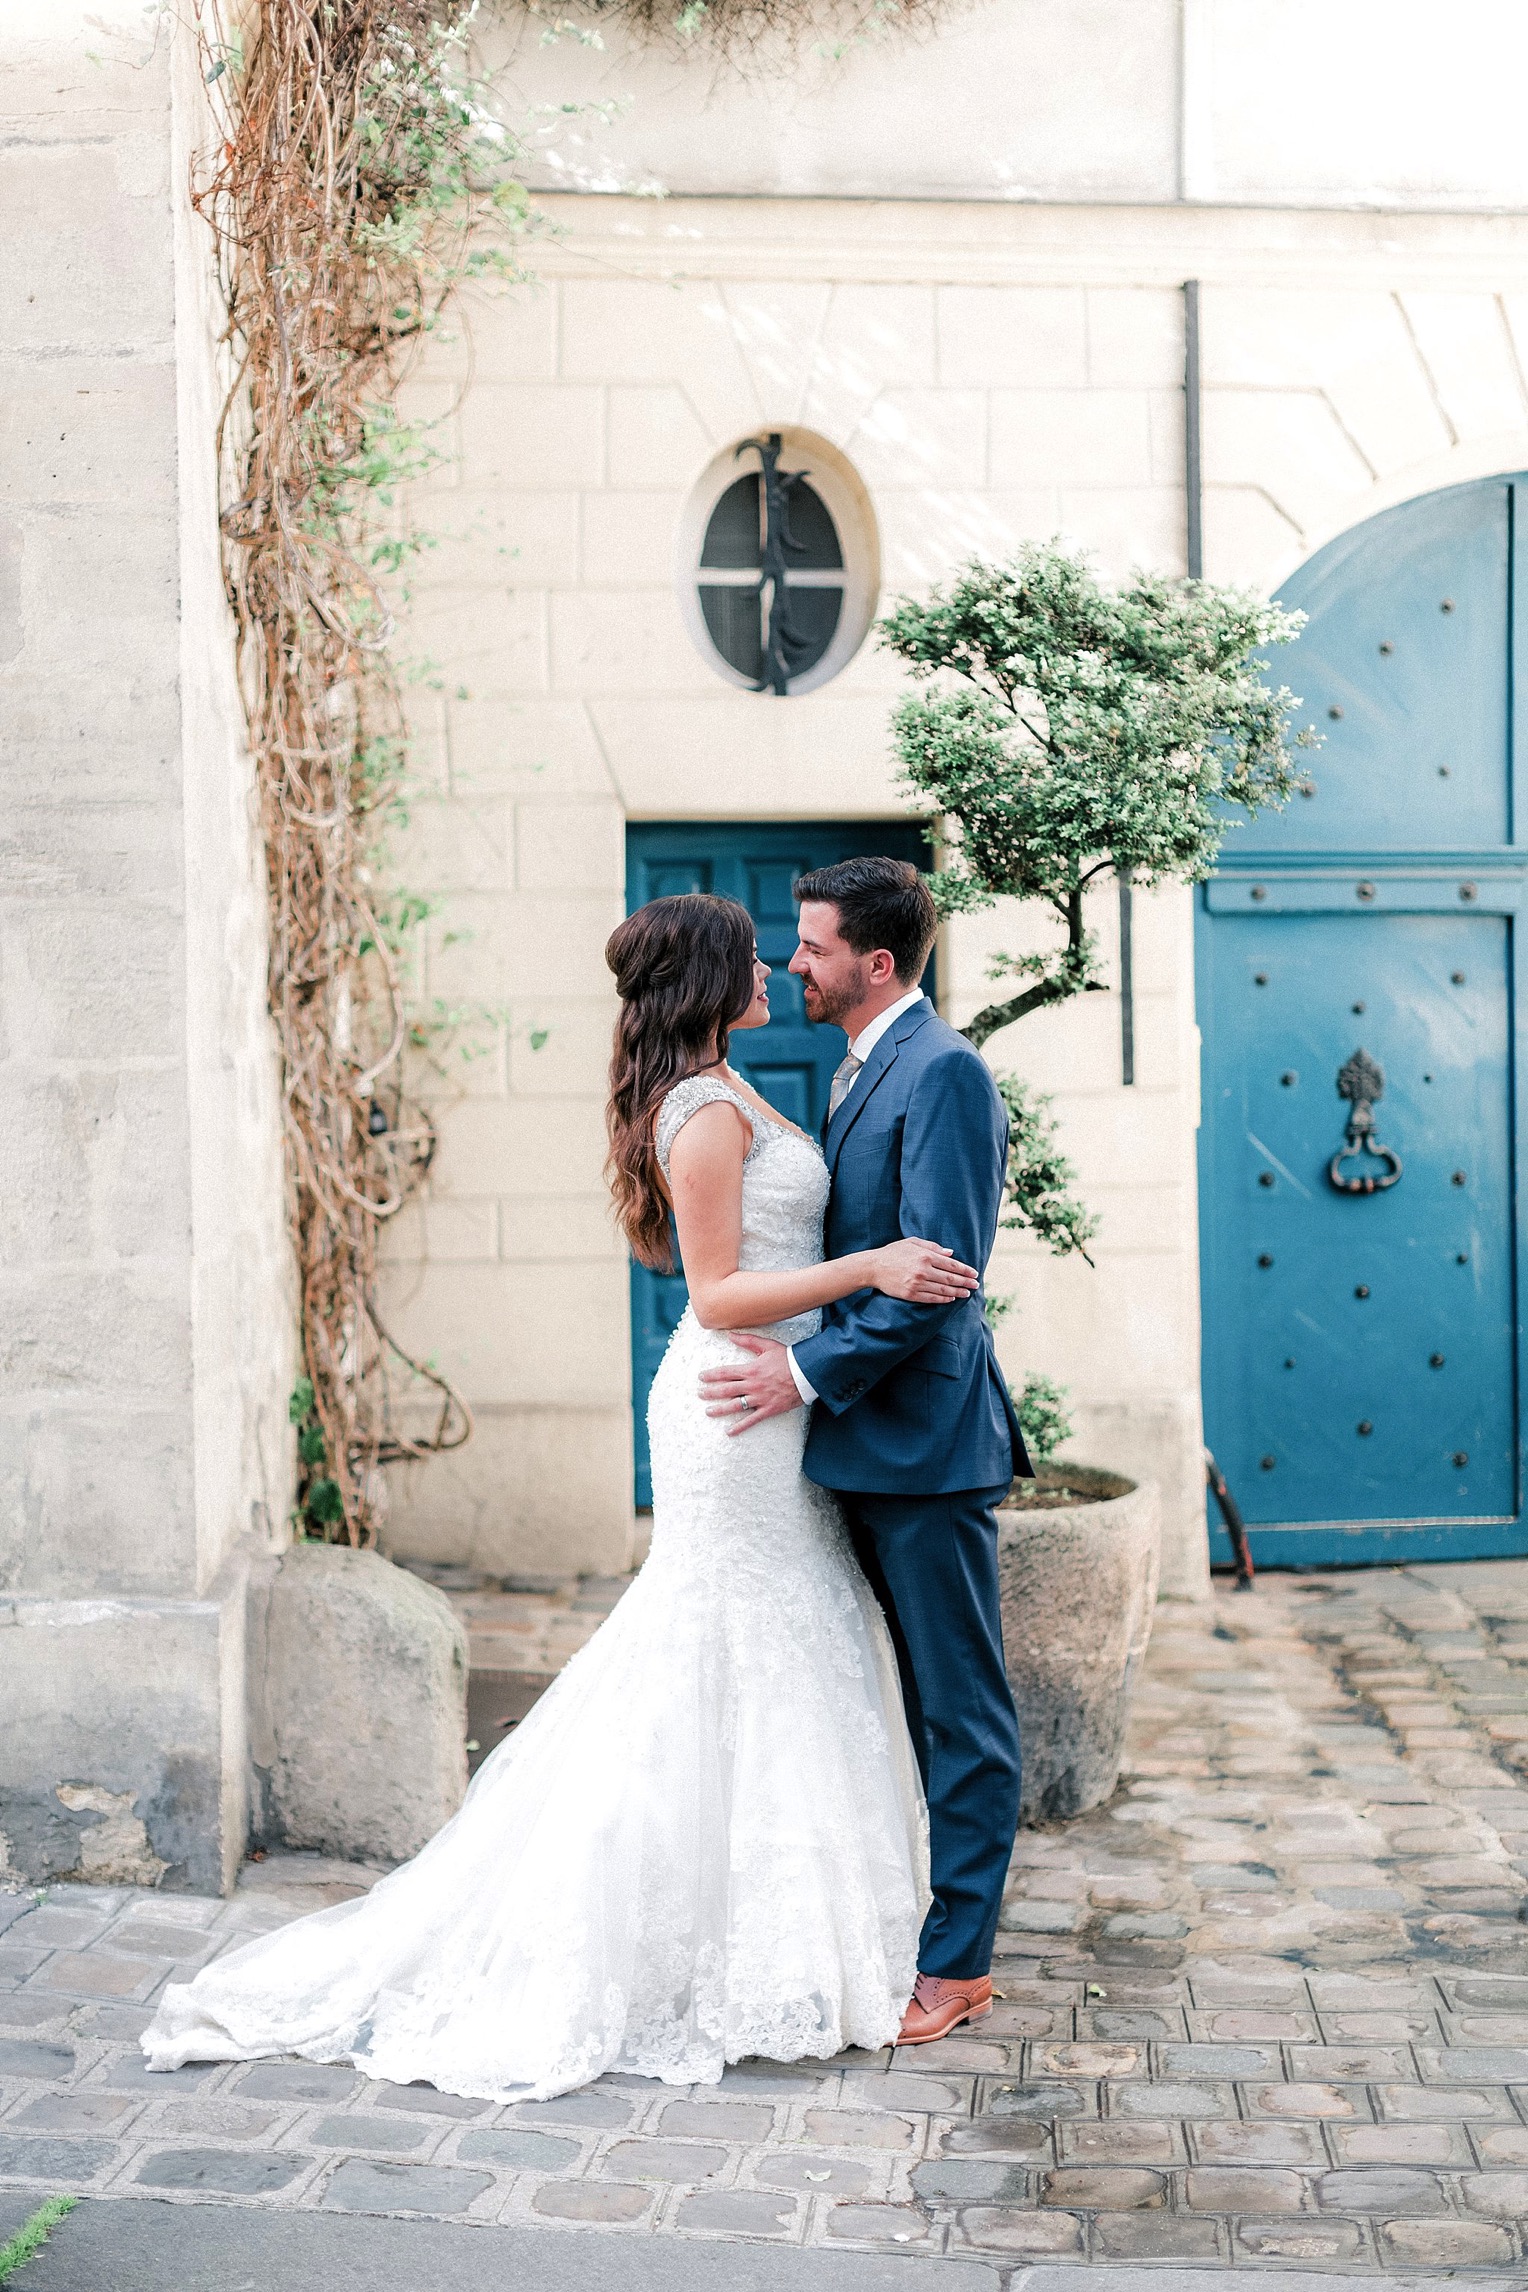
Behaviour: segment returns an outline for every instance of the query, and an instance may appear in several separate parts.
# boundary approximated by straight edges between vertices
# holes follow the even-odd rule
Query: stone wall
[[[630,1550],[627,1274],[604,1209],[600,1112],[612,1004],[600,947],[621,910],[624,819],[885,818],[901,809],[885,732],[898,675],[870,648],[828,686],[784,704],[727,688],[692,645],[677,604],[676,539],[687,494],[716,451],[771,424],[798,424],[843,451],[868,486],[879,530],[883,595],[923,585],[968,555],[1059,532],[1095,551],[1105,572],[1184,565],[1183,279],[1204,280],[1207,572],[1269,589],[1331,535],[1407,494],[1528,462],[1528,237],[1500,219],[1211,209],[809,201],[565,198],[546,203],[563,236],[537,251],[541,285],[482,296],[457,340],[438,343],[411,392],[457,457],[417,513],[442,539],[419,583],[410,642],[437,664],[438,691],[418,710],[424,790],[402,864],[409,878],[446,894],[426,983],[447,1002],[504,1010],[488,1055],[440,1089],[441,1152],[427,1198],[394,1237],[392,1311],[413,1347],[438,1353],[480,1410],[479,1439],[457,1457],[401,1477],[393,1533],[399,1549],[506,1569],[613,1568]],[[1171,892],[1135,907],[1136,1085],[1122,1087],[1117,998],[1094,996],[995,1038],[988,1054],[1052,1091],[1088,1198],[1104,1217],[1093,1269],[1002,1242],[992,1284],[1018,1296],[1000,1346],[1012,1373],[1041,1367],[1073,1389],[1080,1455],[1163,1480],[1165,1589],[1192,1594],[1205,1585],[1194,1144],[1198,1108],[1190,898]],[[950,930],[941,960],[947,1011],[959,1023],[986,999],[985,955],[1043,928],[1032,915],[998,914]],[[1110,889],[1092,915],[1112,966],[1117,905]]]
[[[71,3],[2,17],[6,250],[0,266],[0,394],[5,410],[0,679],[8,755],[0,799],[0,1644],[0,1863],[30,1878],[161,1874],[165,1885],[215,1890],[228,1882],[245,1840],[244,1573],[248,1549],[286,1540],[290,1327],[273,1048],[264,1012],[263,891],[217,552],[213,424],[218,394],[209,240],[188,207],[189,154],[205,123],[200,77],[185,35],[127,5],[87,10]]]

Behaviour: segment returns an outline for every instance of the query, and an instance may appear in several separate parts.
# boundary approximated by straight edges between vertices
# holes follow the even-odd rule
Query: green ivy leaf
[[[340,1522],[344,1516],[343,1498],[338,1484],[331,1479],[319,1479],[311,1484],[303,1498],[302,1509],[309,1519],[328,1525]]]

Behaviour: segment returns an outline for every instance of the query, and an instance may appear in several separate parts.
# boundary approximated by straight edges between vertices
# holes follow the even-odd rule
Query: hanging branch
[[[280,1045],[290,1224],[299,1277],[303,1375],[291,1403],[299,1450],[299,1512],[309,1532],[363,1546],[376,1540],[384,1464],[460,1445],[472,1428],[468,1408],[444,1376],[397,1345],[378,1315],[376,1277],[379,1231],[421,1184],[436,1146],[432,1123],[403,1087],[402,1054],[421,1024],[406,1011],[400,972],[413,907],[378,890],[383,831],[399,796],[407,733],[384,578],[411,546],[389,536],[398,485],[434,459],[425,439],[398,423],[391,401],[409,360],[460,281],[511,270],[504,239],[525,222],[525,193],[505,175],[514,148],[465,74],[466,37],[475,9],[463,0],[260,0],[219,13],[218,0],[203,0],[194,19],[222,140],[193,197],[216,236],[234,375],[219,425],[223,551],[266,855],[270,933],[269,1002]],[[431,1428],[405,1429],[399,1409],[406,1399],[412,1426],[424,1390],[433,1394]]]
[[[639,40],[675,55],[705,50],[745,72],[776,71],[797,65],[805,38],[813,34],[812,57],[837,61],[853,50],[899,37],[928,37],[948,12],[950,0],[526,0],[527,14],[544,25],[543,42],[570,35],[592,45],[603,46],[603,33],[614,21],[629,29]]]

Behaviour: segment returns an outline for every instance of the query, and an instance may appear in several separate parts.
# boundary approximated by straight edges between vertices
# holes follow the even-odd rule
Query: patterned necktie
[[[842,1061],[835,1072],[831,1083],[828,1117],[830,1123],[838,1111],[863,1063],[851,1050]]]

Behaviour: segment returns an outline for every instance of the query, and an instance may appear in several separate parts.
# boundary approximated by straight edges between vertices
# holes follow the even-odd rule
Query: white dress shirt
[[[922,988],[914,988],[878,1014],[848,1045],[848,1052],[863,1065],[878,1042],[896,1020],[924,998]],[[809,1405],[817,1399],[817,1393],[797,1364],[793,1347],[787,1347],[787,1360],[791,1375],[803,1402]],[[845,1102],[850,1098],[858,1079],[857,1073],[851,1080],[845,1095]]]

